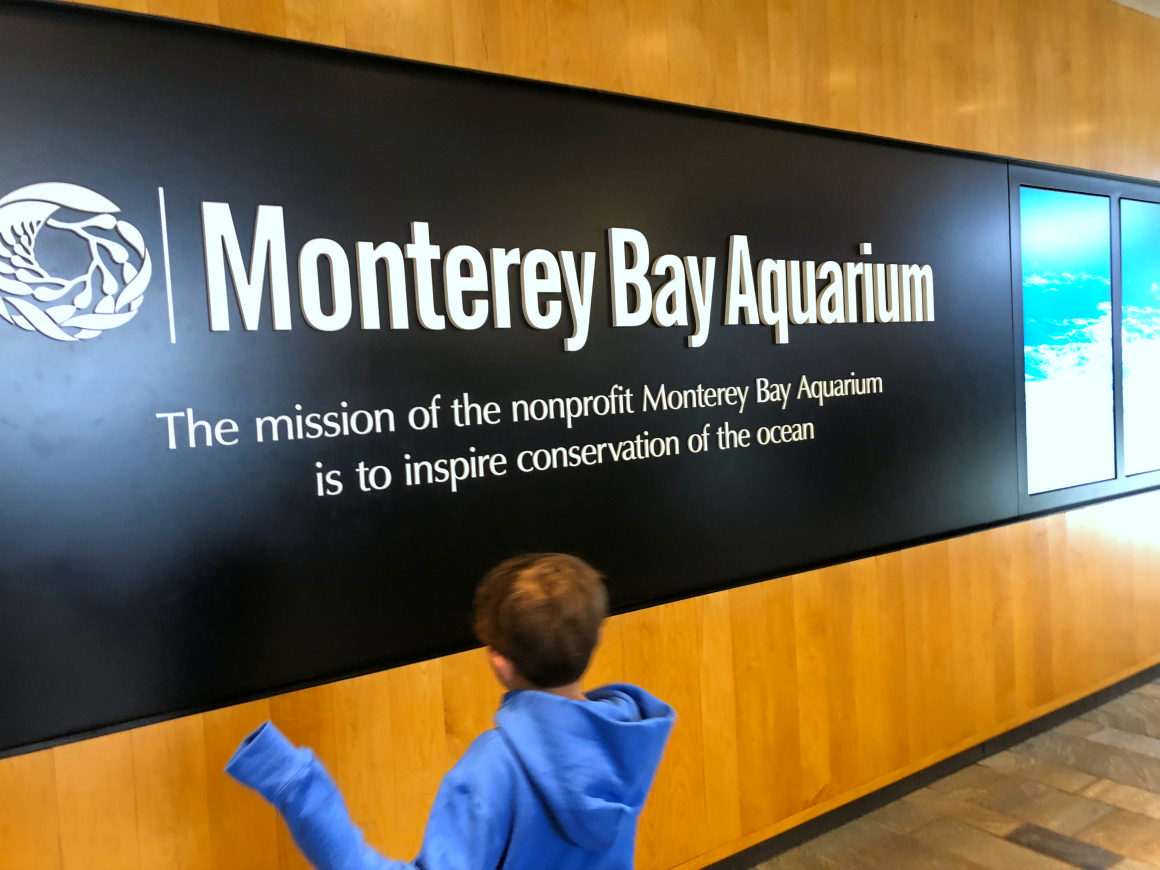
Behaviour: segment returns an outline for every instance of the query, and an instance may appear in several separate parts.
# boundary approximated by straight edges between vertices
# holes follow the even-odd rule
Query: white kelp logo
[[[25,186],[0,198],[0,318],[13,325],[63,342],[92,338],[133,318],[140,306],[153,269],[141,233],[129,223],[116,217],[120,208],[100,194],[80,186],[56,181]],[[76,220],[57,213],[63,211],[79,214]]]

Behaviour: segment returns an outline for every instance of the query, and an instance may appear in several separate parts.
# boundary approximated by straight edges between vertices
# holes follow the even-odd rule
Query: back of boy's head
[[[474,632],[481,642],[507,658],[527,681],[538,688],[549,689],[567,685],[580,679],[587,667],[599,637],[600,626],[608,611],[608,597],[601,575],[580,558],[564,554],[530,554],[509,559],[489,571],[477,586],[474,607]]]

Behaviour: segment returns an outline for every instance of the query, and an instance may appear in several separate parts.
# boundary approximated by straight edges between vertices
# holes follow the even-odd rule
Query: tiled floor
[[[957,773],[759,865],[755,870],[1075,870],[1160,870],[1160,682],[1149,683],[1090,712]]]

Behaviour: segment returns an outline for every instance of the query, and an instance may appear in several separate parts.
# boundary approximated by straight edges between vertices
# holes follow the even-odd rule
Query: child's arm
[[[351,820],[343,799],[330,776],[311,750],[295,747],[268,721],[247,737],[227,765],[226,771],[241,783],[257,791],[277,809],[284,818],[294,839],[310,862],[319,870],[403,870],[407,865],[387,859],[366,844],[362,832]]]
[[[506,826],[489,818],[491,802],[478,792],[478,786],[490,783],[471,783],[451,772],[442,784],[432,810],[422,851],[414,863],[389,860],[367,845],[361,831],[350,818],[341,794],[321,763],[309,749],[295,747],[270,723],[266,723],[244,740],[225,770],[241,783],[256,790],[278,809],[306,858],[319,870],[488,870],[498,864],[506,838]]]

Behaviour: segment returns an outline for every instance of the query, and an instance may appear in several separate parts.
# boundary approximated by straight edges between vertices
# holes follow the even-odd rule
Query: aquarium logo
[[[27,185],[0,198],[0,319],[12,325],[58,341],[74,341],[94,338],[131,320],[139,310],[152,274],[152,264],[141,233],[131,224],[117,217],[120,208],[103,196],[87,188],[61,181]]]

